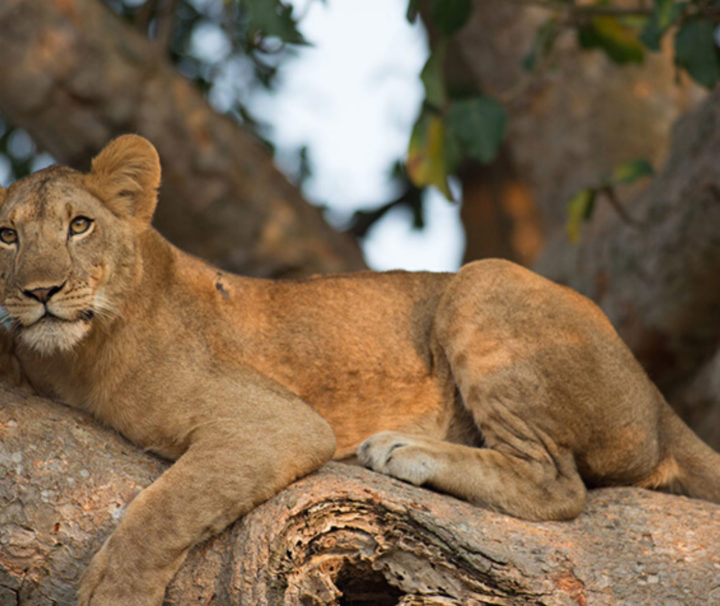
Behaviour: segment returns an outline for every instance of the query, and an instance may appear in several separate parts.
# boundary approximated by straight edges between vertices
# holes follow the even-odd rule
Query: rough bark
[[[448,78],[460,89],[471,87],[501,99],[510,111],[506,143],[515,169],[507,174],[521,177],[539,210],[547,233],[565,222],[567,202],[573,194],[623,163],[638,158],[648,158],[656,167],[667,155],[669,129],[675,120],[703,97],[703,92],[675,70],[670,52],[648,53],[643,65],[617,66],[600,51],[581,51],[572,30],[565,31],[558,38],[553,56],[531,74],[523,68],[523,59],[530,52],[538,27],[553,13],[541,8],[528,8],[526,3],[501,0],[475,0],[470,22],[453,38],[448,53]]]
[[[270,155],[258,140],[229,119],[212,110],[197,90],[174,70],[157,47],[119,19],[97,0],[65,0],[61,2],[35,2],[31,0],[3,0],[0,7],[0,111],[15,124],[27,130],[40,147],[50,152],[59,162],[85,169],[89,160],[112,136],[132,131],[150,138],[159,150],[165,168],[156,225],[171,241],[227,269],[255,275],[272,276],[357,269],[365,266],[355,242],[327,226],[318,210],[307,204],[297,191],[273,165]]]
[[[600,51],[588,52],[578,48],[573,30],[564,31],[558,38],[551,59],[539,62],[534,72],[525,71],[522,62],[531,49],[538,29],[552,13],[545,8],[527,7],[527,3],[501,0],[475,0],[472,16],[463,29],[451,38],[446,50],[445,74],[450,90],[483,92],[502,100],[510,114],[505,145],[499,157],[487,167],[472,162],[459,171],[463,189],[463,223],[468,243],[465,260],[498,255],[530,266],[541,251],[544,239],[565,222],[567,202],[579,189],[594,184],[620,164],[644,157],[656,166],[666,158],[669,128],[677,117],[704,96],[701,90],[676,72],[670,52],[648,53],[643,65],[621,66],[611,63]],[[431,46],[439,37],[434,30],[430,2],[420,3],[424,24],[429,27]]]
[[[390,605],[505,604],[708,604],[720,601],[720,508],[708,503],[635,489],[593,490],[581,517],[569,523],[529,523],[492,512],[352,466],[333,463],[288,488],[217,537],[195,548],[170,586],[167,606],[206,604],[254,606],[356,604]],[[0,603],[4,605],[73,605],[74,587],[85,564],[111,531],[128,501],[164,469],[165,463],[133,447],[115,433],[99,428],[83,414],[47,401],[0,388]]]

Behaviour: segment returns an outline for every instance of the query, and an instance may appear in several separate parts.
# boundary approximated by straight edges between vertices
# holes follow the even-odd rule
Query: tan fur
[[[597,307],[578,294],[504,261],[470,263],[456,275],[396,272],[330,276],[283,282],[244,278],[215,269],[171,246],[150,225],[161,173],[156,151],[145,139],[127,135],[111,142],[96,158],[88,175],[59,167],[45,169],[0,192],[0,228],[15,229],[18,242],[0,245],[0,301],[13,319],[12,346],[26,376],[37,391],[87,410],[137,443],[177,462],[130,504],[124,518],[85,572],[79,594],[81,606],[143,606],[161,604],[165,587],[191,545],[216,532],[294,480],[330,459],[357,455],[366,465],[410,482],[430,486],[490,508],[531,519],[565,519],[580,513],[587,485],[677,486],[687,493],[720,502],[720,456],[701,443],[672,412]],[[78,235],[69,229],[75,217],[92,218],[91,227]]]

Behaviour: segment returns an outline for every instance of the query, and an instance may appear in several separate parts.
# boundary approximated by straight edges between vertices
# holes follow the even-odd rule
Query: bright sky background
[[[427,44],[422,26],[409,24],[405,18],[407,0],[295,0],[299,11],[307,10],[299,28],[313,46],[300,49],[297,58],[288,61],[279,78],[276,90],[270,94],[258,94],[250,103],[253,113],[272,126],[271,137],[278,147],[278,165],[292,173],[295,169],[297,150],[304,144],[308,144],[313,174],[305,188],[306,197],[316,203],[329,206],[329,221],[342,225],[356,208],[377,206],[395,197],[388,175],[393,162],[404,156],[412,126],[422,99],[422,88],[418,76],[427,57]],[[375,269],[403,268],[409,269],[455,270],[460,262],[464,245],[457,204],[448,203],[440,194],[433,192],[427,202],[427,227],[421,232],[412,229],[409,213],[399,210],[388,215],[368,234],[364,248],[368,263]]]

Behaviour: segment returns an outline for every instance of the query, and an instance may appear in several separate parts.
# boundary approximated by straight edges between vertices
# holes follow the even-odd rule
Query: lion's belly
[[[389,429],[415,431],[439,437],[446,432],[449,410],[445,403],[440,387],[432,377],[424,376],[390,377],[380,375],[363,377],[349,375],[344,385],[338,385],[301,388],[298,393],[317,410],[333,427],[338,442],[337,457],[343,457],[353,452],[360,442],[377,432]]]
[[[326,359],[285,364],[270,364],[258,369],[300,396],[326,419],[334,429],[338,444],[336,457],[341,458],[351,454],[360,442],[377,432],[389,429],[415,431],[439,437],[445,434],[449,420],[452,389],[446,385],[418,360],[407,360],[404,364],[370,365],[359,359],[326,358]]]

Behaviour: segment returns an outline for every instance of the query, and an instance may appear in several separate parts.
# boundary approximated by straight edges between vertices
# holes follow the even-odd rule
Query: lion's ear
[[[6,190],[0,186],[0,206],[1,208],[4,203],[6,195]]]
[[[137,135],[124,135],[114,139],[93,159],[91,172],[85,176],[86,186],[109,206],[112,211],[119,216],[130,217],[144,223],[150,223],[157,201],[157,190],[160,184],[161,168],[158,154],[153,145],[146,139]]]

